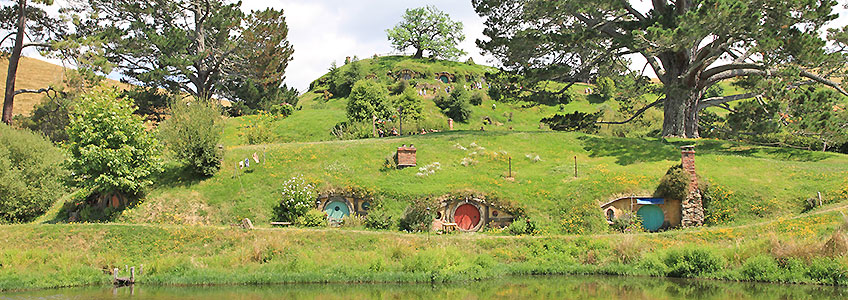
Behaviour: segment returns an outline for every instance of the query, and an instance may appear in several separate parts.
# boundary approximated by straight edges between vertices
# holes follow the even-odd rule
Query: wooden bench
[[[292,224],[292,222],[271,222],[269,223],[273,226],[283,226],[281,227],[291,226]]]
[[[457,229],[457,224],[455,223],[443,223],[442,226],[442,230],[446,233],[454,231]]]

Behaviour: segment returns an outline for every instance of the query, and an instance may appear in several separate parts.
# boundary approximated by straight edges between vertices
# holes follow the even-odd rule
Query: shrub
[[[595,91],[594,91],[599,97],[605,101],[612,99],[613,96],[616,90],[615,84],[614,80],[608,77],[599,77],[597,80],[597,87]]]
[[[252,118],[248,118],[247,124],[242,127],[241,129],[247,140],[248,144],[259,144],[268,143],[274,140],[274,135],[271,130],[273,122],[276,117],[271,115],[267,112],[262,111]]]
[[[458,122],[467,122],[471,114],[471,108],[469,102],[469,95],[467,91],[460,87],[456,87],[451,91],[450,95],[438,94],[434,100],[435,104],[449,117]]]
[[[667,267],[663,261],[657,256],[652,255],[648,255],[641,258],[635,267],[640,270],[651,276],[665,276],[668,272]]]
[[[68,167],[72,173],[71,184],[76,187],[89,189],[94,193],[110,193],[115,192],[137,194],[152,183],[152,175],[161,171],[161,165],[157,155],[158,151],[157,142],[152,134],[146,130],[141,118],[133,114],[132,103],[127,99],[118,97],[118,93],[115,89],[99,88],[81,96],[77,101],[79,107],[72,112],[67,130],[70,157]]]
[[[702,248],[685,248],[681,249],[675,249],[668,252],[664,260],[665,265],[668,267],[668,275],[672,277],[693,277],[717,271],[722,269],[724,265],[724,260],[719,256],[710,250]]]
[[[294,225],[304,227],[318,227],[325,226],[327,221],[327,217],[325,213],[321,211],[314,209],[309,209],[302,215],[297,217],[293,222]]]
[[[55,143],[62,142],[67,140],[67,134],[65,129],[69,122],[69,117],[70,111],[73,105],[73,98],[63,93],[59,93],[55,98],[46,97],[40,103],[35,106],[30,116],[16,115],[14,120],[18,127],[28,129],[34,132],[39,132]]]
[[[395,95],[400,95],[407,91],[410,87],[410,84],[408,80],[400,79],[392,88],[392,94]]]
[[[279,221],[297,222],[298,219],[305,216],[310,211],[314,211],[313,204],[316,198],[316,194],[314,186],[308,183],[300,176],[289,178],[283,185],[282,190],[282,200],[274,209],[274,217]]]
[[[0,223],[27,222],[44,213],[65,190],[61,182],[67,172],[61,167],[64,159],[64,154],[45,138],[28,130],[16,130],[4,124],[0,124]]]
[[[394,224],[392,216],[387,214],[381,209],[376,209],[372,208],[372,209],[364,219],[364,223],[365,227],[370,229],[381,230],[390,229]]]
[[[417,96],[414,91],[410,89],[405,92],[399,96],[395,98],[394,104],[399,112],[401,117],[406,120],[417,120],[422,117],[423,107],[423,102],[421,97]]]
[[[809,265],[807,272],[808,277],[819,282],[820,283],[830,285],[842,285],[848,283],[848,271],[840,262],[825,258],[815,258]]]
[[[626,233],[634,233],[644,231],[644,227],[642,225],[642,221],[636,213],[630,212],[626,212],[617,218],[613,219],[611,226],[615,231]]]
[[[404,231],[413,232],[428,231],[434,218],[429,207],[434,206],[426,199],[417,199],[410,204],[406,209],[402,217],[399,221],[399,228]]]
[[[219,146],[221,140],[223,124],[221,116],[221,110],[218,104],[210,101],[195,101],[175,101],[171,106],[172,116],[160,125],[160,135],[164,144],[173,154],[178,159],[188,166],[194,174],[204,176],[213,176],[220,168],[223,153]]]
[[[536,226],[529,218],[519,217],[512,222],[507,228],[507,230],[510,234],[517,235],[533,235],[538,233]]]
[[[740,272],[744,280],[759,281],[767,281],[769,282],[779,280],[781,270],[776,261],[772,257],[761,255],[752,257],[746,260],[742,267]]]
[[[481,90],[475,90],[472,94],[470,98],[469,102],[471,105],[478,106],[482,104],[485,98],[486,94]]]
[[[371,120],[372,116],[382,119],[388,119],[392,113],[388,99],[388,93],[383,85],[373,80],[360,80],[354,84],[348,101],[346,110],[348,119],[355,121]]]

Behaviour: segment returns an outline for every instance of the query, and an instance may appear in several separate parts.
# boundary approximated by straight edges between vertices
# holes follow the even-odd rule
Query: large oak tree
[[[425,51],[429,51],[432,57],[452,58],[465,54],[462,50],[457,48],[457,44],[465,39],[462,23],[451,19],[449,15],[432,6],[411,9],[407,9],[401,22],[393,28],[386,30],[388,38],[396,50],[403,51],[410,47],[417,49],[413,58],[422,58]]]
[[[646,107],[662,105],[664,111],[663,136],[698,138],[699,112],[706,107],[757,96],[758,92],[704,99],[703,95],[708,88],[720,81],[739,77],[756,76],[768,78],[780,78],[785,86],[793,87],[810,82],[821,83],[846,94],[840,86],[828,79],[844,69],[844,56],[828,51],[827,42],[821,38],[822,27],[837,16],[831,10],[837,3],[831,0],[653,0],[648,3],[651,7],[645,12],[634,7],[638,2],[622,0],[471,0],[476,12],[485,19],[487,41],[478,40],[478,46],[501,60],[504,70],[539,80],[572,81],[611,65],[615,58],[633,54],[643,57],[662,83],[664,96]]]

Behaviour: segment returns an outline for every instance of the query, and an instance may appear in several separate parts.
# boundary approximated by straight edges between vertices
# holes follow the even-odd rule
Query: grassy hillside
[[[210,179],[199,181],[183,178],[173,170],[168,180],[152,191],[140,206],[124,212],[123,220],[131,222],[178,224],[229,224],[247,216],[262,226],[271,220],[271,209],[279,200],[278,193],[283,182],[292,176],[303,175],[310,181],[323,186],[366,188],[386,196],[387,206],[393,215],[399,215],[410,199],[467,190],[492,193],[521,205],[543,228],[545,233],[581,232],[579,226],[564,222],[574,217],[571,212],[580,209],[591,211],[600,203],[622,195],[650,195],[661,177],[670,166],[679,163],[679,146],[694,143],[698,153],[696,157],[698,172],[716,186],[733,193],[733,215],[741,222],[802,212],[804,200],[821,191],[828,197],[840,197],[841,191],[848,188],[848,156],[836,154],[751,146],[715,140],[646,140],[604,137],[574,133],[546,132],[504,132],[454,131],[415,136],[345,141],[275,144],[227,147],[223,170]],[[397,170],[384,168],[384,159],[403,143],[417,146],[419,167],[438,162],[442,167],[432,175],[419,177],[417,168]],[[256,153],[267,156],[268,163],[245,171],[235,171],[234,164]],[[506,180],[509,156],[512,160],[515,181]],[[573,175],[575,156],[577,160],[578,178]],[[469,167],[461,164],[464,159],[474,161]],[[605,230],[596,227],[582,232]],[[527,157],[539,156],[539,162]]]
[[[16,79],[16,89],[38,89],[50,86],[62,86],[65,74],[62,66],[57,65],[36,59],[27,57],[22,57],[19,63]],[[35,105],[41,102],[44,98],[44,94],[22,94],[15,97],[15,101],[13,111],[15,115],[30,115]],[[0,59],[0,83],[4,84],[0,88],[5,94],[5,84],[8,66],[8,59]],[[106,79],[106,84],[122,87],[126,87],[127,85],[110,79]]]

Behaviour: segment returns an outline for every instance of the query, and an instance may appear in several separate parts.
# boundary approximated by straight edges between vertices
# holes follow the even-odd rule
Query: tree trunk
[[[664,113],[662,137],[674,137],[699,138],[698,127],[698,105],[702,92],[693,88],[679,87],[669,87],[666,91],[666,98],[663,103]]]
[[[18,23],[14,47],[10,56],[7,75],[6,86],[2,117],[2,123],[11,124],[15,91],[15,86],[16,74],[23,46],[23,41],[26,22],[26,0],[19,0]]]
[[[418,48],[416,52],[413,57],[414,58],[423,58],[423,50],[422,48]]]

